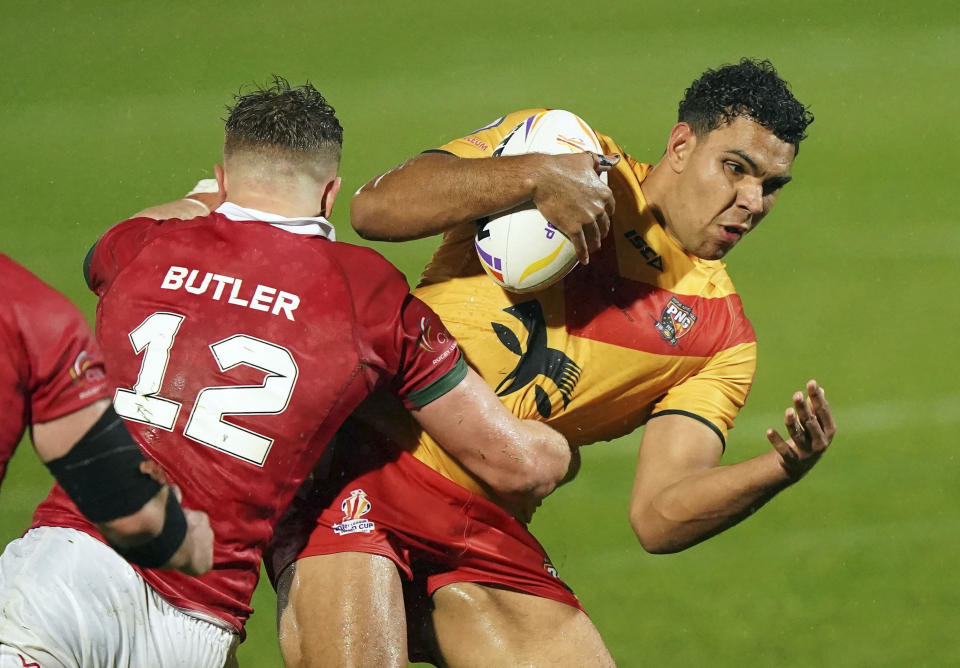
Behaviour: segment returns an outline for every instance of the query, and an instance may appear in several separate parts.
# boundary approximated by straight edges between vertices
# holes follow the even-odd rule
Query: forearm
[[[448,454],[505,500],[527,503],[544,498],[567,476],[571,461],[571,450],[564,436],[545,424],[534,420],[521,420],[508,411],[476,372],[470,369],[459,385],[438,399],[413,412],[414,417]]]
[[[218,164],[214,169],[217,178],[201,179],[185,197],[174,201],[150,207],[139,212],[131,217],[143,217],[159,220],[177,219],[188,220],[201,216],[207,215],[225,201],[226,196],[222,186],[222,169]]]
[[[505,500],[529,503],[541,500],[551,493],[555,488],[569,477],[571,468],[574,462],[579,466],[579,455],[575,457],[565,438],[549,426],[535,420],[520,420],[514,428],[512,436],[505,438],[501,450],[492,457],[484,455],[481,450],[477,451],[478,457],[464,463],[474,474],[483,479]]]
[[[134,214],[131,218],[143,217],[158,220],[178,219],[188,220],[209,214],[211,209],[197,199],[185,197],[181,199],[150,207]]]
[[[96,523],[97,528],[108,542],[115,547],[121,549],[129,549],[148,542],[161,533],[164,524],[166,503],[170,488],[164,485],[157,494],[135,513],[108,521]]]
[[[691,473],[667,486],[648,499],[638,500],[631,509],[631,522],[644,548],[651,553],[671,553],[686,549],[736,524],[754,512],[791,483],[777,452],[772,451],[734,465],[714,467]]]
[[[468,222],[506,209],[533,198],[535,185],[535,173],[542,168],[542,156],[535,154],[508,157],[467,159],[440,153],[425,153],[417,156],[363,186],[351,200],[351,223],[360,236],[370,239],[399,241],[424,237],[442,232],[460,223]]]

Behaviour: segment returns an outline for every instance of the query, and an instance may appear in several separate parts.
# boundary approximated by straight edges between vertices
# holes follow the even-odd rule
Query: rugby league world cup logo
[[[341,509],[344,514],[342,521],[332,526],[333,531],[339,535],[351,534],[360,532],[368,533],[374,530],[375,524],[371,521],[362,518],[372,509],[372,504],[368,499],[366,493],[361,489],[354,489],[341,505]]]

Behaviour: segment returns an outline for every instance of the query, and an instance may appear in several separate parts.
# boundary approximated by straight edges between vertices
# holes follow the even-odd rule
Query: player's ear
[[[225,200],[227,191],[226,182],[226,176],[223,167],[219,164],[215,164],[214,169],[215,175],[218,185],[219,192],[222,198]]]
[[[326,185],[323,196],[323,207],[321,213],[325,218],[329,218],[332,213],[334,202],[340,190],[341,184],[341,177],[336,177]]]
[[[666,158],[671,167],[675,172],[679,173],[683,171],[690,156],[697,143],[697,137],[693,130],[687,122],[680,122],[675,125],[671,131],[666,148]]]
[[[333,202],[337,199],[337,195],[340,191],[340,178],[339,176],[330,181],[323,190],[323,208],[319,213],[325,218],[329,218],[333,211]]]

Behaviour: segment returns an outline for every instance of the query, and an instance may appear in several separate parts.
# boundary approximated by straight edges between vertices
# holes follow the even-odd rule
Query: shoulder
[[[8,296],[4,301],[4,317],[14,315],[21,319],[33,313],[38,320],[51,320],[61,324],[67,318],[83,320],[83,317],[69,299],[56,290],[26,268],[5,256],[0,255],[0,279]]]
[[[83,274],[89,288],[101,296],[109,286],[118,273],[136,257],[140,252],[165,226],[169,230],[170,224],[177,221],[159,221],[151,218],[139,217],[121,221],[105,232],[90,250],[83,264]]]
[[[162,221],[149,218],[139,217],[125,220],[116,224],[104,233],[97,243],[97,247],[106,247],[111,244],[115,244],[133,235],[146,235],[160,230],[162,226],[171,221]]]
[[[406,284],[403,274],[380,253],[370,248],[343,242],[327,242],[321,247],[331,260],[338,265],[344,276],[351,280],[366,282],[373,281],[402,281]]]
[[[0,256],[0,277],[9,295],[0,309],[0,319],[7,338],[16,341],[16,349],[33,360],[58,360],[65,352],[74,355],[87,350],[91,355],[97,351],[92,332],[84,316],[69,299],[26,269],[4,256]]]
[[[487,157],[493,154],[499,143],[516,127],[525,120],[545,111],[545,108],[531,108],[516,111],[503,115],[455,140],[448,143],[435,150],[463,157],[473,158],[480,157]]]
[[[721,301],[725,306],[730,318],[729,326],[727,331],[728,337],[726,344],[727,347],[744,343],[756,343],[756,338],[754,329],[746,313],[741,297],[737,292],[733,282],[722,263],[716,260],[719,266],[710,278],[710,289],[714,298]]]
[[[47,287],[45,283],[30,271],[6,255],[0,254],[0,277],[3,281],[5,289],[8,295],[12,294],[16,298],[20,293],[19,287],[23,286],[32,287],[36,285],[41,285],[45,288]]]
[[[369,248],[342,242],[326,242],[320,247],[334,267],[352,298],[357,313],[362,321],[374,311],[397,309],[409,293],[409,286],[404,275],[378,252]]]
[[[235,223],[216,211],[205,216],[201,216],[186,220],[175,218],[171,218],[159,220],[147,217],[136,217],[119,222],[108,230],[97,243],[97,248],[121,247],[125,245],[132,245],[137,248],[154,239],[187,229],[212,229],[220,225]]]

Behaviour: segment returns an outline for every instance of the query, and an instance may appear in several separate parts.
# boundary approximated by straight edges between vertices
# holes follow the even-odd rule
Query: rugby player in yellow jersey
[[[831,443],[836,427],[822,388],[811,380],[784,414],[788,440],[769,428],[770,452],[737,464],[719,466],[727,434],[751,387],[757,355],[754,334],[720,259],[767,215],[790,177],[791,166],[812,117],[768,62],[746,60],[705,73],[687,90],[661,160],[652,166],[632,160],[611,138],[600,136],[605,154],[495,156],[497,146],[514,127],[544,110],[521,110],[434,151],[416,157],[365,185],[353,199],[352,224],[364,237],[397,240],[446,233],[415,294],[435,310],[460,343],[466,357],[517,416],[543,419],[578,446],[622,436],[645,424],[628,516],[643,548],[655,553],[680,551],[736,524],[806,473]],[[499,501],[403,415],[389,415],[382,401],[368,408],[385,438],[353,434],[314,497],[314,516],[306,508],[278,534],[273,566],[278,573],[298,555],[299,561],[280,576],[280,642],[288,665],[403,665],[407,657],[452,666],[605,666],[614,664],[597,631],[523,523],[531,511]],[[516,295],[502,290],[485,275],[472,245],[478,219],[529,200],[577,245],[582,264],[557,285],[534,294]],[[425,643],[416,614],[417,586],[432,599]],[[411,642],[407,648],[402,582],[411,578],[406,601]],[[597,176],[607,170],[609,189]]]

